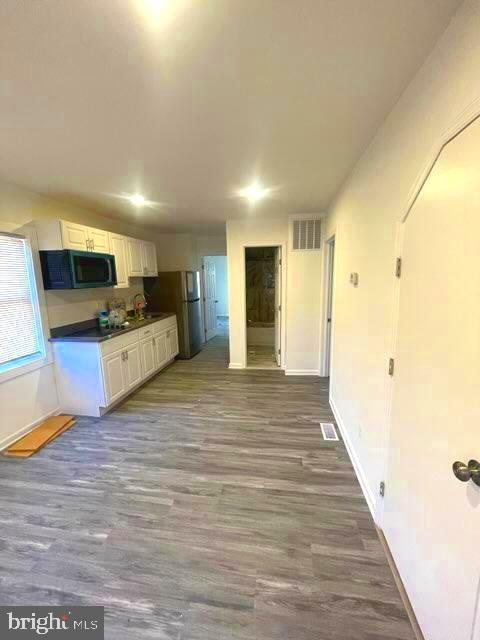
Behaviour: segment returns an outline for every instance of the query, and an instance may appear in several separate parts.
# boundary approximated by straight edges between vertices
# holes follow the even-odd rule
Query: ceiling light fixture
[[[147,200],[140,194],[134,194],[128,197],[128,198],[132,205],[139,207],[145,206],[147,204]]]
[[[246,187],[241,189],[237,192],[240,197],[244,197],[252,204],[264,198],[269,194],[271,190],[267,188],[262,187],[257,181]]]

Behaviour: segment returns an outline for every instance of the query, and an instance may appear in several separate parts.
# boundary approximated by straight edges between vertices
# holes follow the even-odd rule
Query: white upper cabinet
[[[109,236],[110,252],[114,255],[115,259],[117,278],[117,288],[125,288],[129,287],[128,265],[127,256],[127,238],[120,235],[110,233]]]
[[[65,221],[60,221],[61,230],[62,244],[64,249],[71,249],[85,251],[89,250],[89,242],[88,227],[78,224]]]
[[[143,260],[143,245],[142,241],[131,238],[127,238],[128,271],[128,275],[131,277],[141,277],[144,275]]]
[[[60,220],[62,243],[64,249],[70,249],[88,251],[93,251],[99,253],[109,253],[109,243],[108,232],[78,224]]]
[[[138,239],[128,238],[127,241],[128,265],[128,272],[130,277],[157,276],[158,272],[156,249],[154,242],[136,240]]]
[[[106,231],[93,228],[89,228],[88,230],[93,252],[110,254],[109,235],[107,231]]]
[[[153,242],[144,241],[142,244],[143,246],[143,271],[145,276],[157,276],[158,274],[156,247]]]
[[[66,249],[111,254],[115,256],[116,262],[118,287],[129,287],[129,277],[158,276],[158,269],[156,247],[153,242],[141,240],[64,220],[36,221],[40,250],[57,250]]]

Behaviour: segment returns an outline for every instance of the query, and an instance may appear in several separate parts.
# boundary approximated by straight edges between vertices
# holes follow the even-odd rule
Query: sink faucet
[[[146,307],[146,300],[144,294],[138,293],[133,297],[133,302],[135,313],[136,318],[139,320],[143,320],[145,317],[144,310]]]

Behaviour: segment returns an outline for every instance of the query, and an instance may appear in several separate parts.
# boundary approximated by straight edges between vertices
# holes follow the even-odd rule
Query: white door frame
[[[320,349],[320,377],[329,377],[332,367],[333,340],[334,338],[333,325],[334,297],[334,269],[336,233],[334,232],[324,241],[323,250],[323,296]],[[328,321],[329,313],[331,319],[329,332]]]
[[[287,276],[286,253],[286,242],[270,241],[266,240],[258,243],[248,243],[242,245],[242,285],[243,307],[242,316],[243,346],[242,367],[247,368],[247,324],[246,301],[246,248],[273,247],[277,247],[281,248],[281,291],[280,300],[281,310],[280,314],[281,330],[281,350],[280,369],[286,369],[286,283]]]

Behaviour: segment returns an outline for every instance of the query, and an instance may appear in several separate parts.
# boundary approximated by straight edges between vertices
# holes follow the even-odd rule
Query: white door
[[[154,342],[154,338],[150,337],[145,339],[141,341],[141,351],[142,365],[143,377],[145,378],[151,375],[155,372],[156,368],[156,358]]]
[[[134,387],[142,381],[142,369],[140,347],[138,343],[134,344],[130,345],[126,348],[125,372],[127,389]]]
[[[127,260],[126,237],[115,234],[109,234],[110,251],[115,257],[115,261],[117,277],[117,283],[116,288],[128,288],[129,286],[128,270],[127,265]]]
[[[97,229],[93,228],[89,228],[88,233],[90,241],[90,246],[92,251],[99,253],[110,253],[109,239],[109,235],[107,231]]]
[[[203,264],[204,296],[204,312],[205,334],[205,338],[207,341],[216,336],[217,332],[216,294],[216,283],[215,262],[209,257],[203,257]]]
[[[277,247],[275,254],[275,355],[278,366],[281,366],[281,304],[282,282],[281,273],[282,258],[281,247]]]
[[[476,121],[446,146],[404,224],[399,307],[388,462],[383,524],[388,541],[426,640],[479,640],[480,623],[473,620],[479,605],[480,555],[478,547],[478,532],[480,524],[480,488],[470,480],[462,484],[452,473],[452,462],[480,459],[480,191],[480,121]]]
[[[66,249],[85,251],[91,250],[88,232],[88,227],[78,224],[62,220],[60,223],[61,225],[62,240],[63,248]]]
[[[143,277],[144,273],[143,260],[143,250],[141,241],[131,238],[127,238],[127,248],[128,270],[128,275],[131,277]]]
[[[124,369],[125,351],[121,350],[113,353],[102,358],[102,365],[106,399],[106,405],[108,406],[124,395],[127,391]]]
[[[149,242],[143,242],[142,245],[143,255],[144,275],[151,276],[158,276],[158,271],[156,249],[155,243]]]
[[[164,332],[155,335],[154,340],[155,340],[156,360],[156,367],[159,368],[165,364],[168,360],[167,333],[165,330]]]

